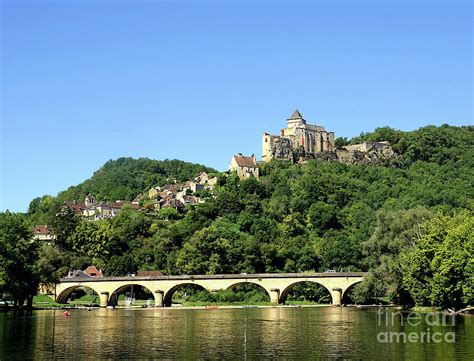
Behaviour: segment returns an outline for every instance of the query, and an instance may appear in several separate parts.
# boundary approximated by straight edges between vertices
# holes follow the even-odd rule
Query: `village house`
[[[121,202],[103,202],[105,201],[96,202],[96,199],[90,194],[88,194],[85,199],[85,207],[82,213],[82,216],[91,220],[109,219],[114,217],[120,212],[123,205]]]
[[[182,197],[178,198],[177,199],[185,205],[195,205],[203,202],[200,198],[192,195],[183,195]]]
[[[123,202],[108,202],[100,201],[102,202],[95,203],[90,205],[85,208],[82,214],[84,217],[94,221],[102,219],[110,219],[116,216],[121,210],[123,206]]]
[[[217,177],[215,176],[211,178],[209,176],[206,172],[202,172],[202,173],[195,178],[194,177],[194,182],[195,182],[203,186],[203,188],[212,189],[214,188],[217,183]]]
[[[188,181],[187,183],[186,181],[185,188],[186,188],[190,189],[192,193],[193,193],[200,190],[204,189],[204,185],[198,182],[192,181]]]
[[[123,207],[127,205],[134,209],[140,208],[137,202],[121,201],[123,200],[111,201],[107,202],[103,201],[97,202],[94,196],[88,194],[85,199],[85,203],[79,203],[76,201],[66,201],[64,206],[72,210],[77,214],[82,216],[82,217],[90,220],[95,221],[103,219],[110,219],[114,217],[121,211]]]
[[[96,267],[92,265],[93,266],[88,266],[84,271],[84,273],[91,277],[103,277],[102,271],[101,270],[96,268]]]
[[[164,208],[169,207],[175,208],[177,211],[182,212],[185,210],[185,205],[180,201],[174,198],[170,197],[163,199],[163,203],[160,205],[160,209]]]
[[[74,213],[78,214],[82,214],[82,213],[86,207],[85,203],[80,203],[75,200],[73,201],[65,201],[64,203],[64,207],[66,207],[73,211]]]
[[[155,187],[151,188],[148,192],[148,198],[151,199],[155,199],[159,193],[160,192],[160,188],[158,187]]]
[[[34,240],[43,241],[52,241],[56,238],[52,233],[50,228],[46,225],[38,225],[33,228],[33,238]]]
[[[234,155],[231,159],[229,167],[230,171],[235,171],[241,180],[253,177],[257,179],[259,178],[259,171],[256,160],[255,156],[243,156],[240,152],[238,155]]]
[[[215,177],[211,178],[207,181],[207,188],[211,189],[212,190],[217,184],[218,179],[215,175]]]
[[[207,183],[209,179],[209,175],[205,172],[203,172],[198,175],[198,176],[194,178],[194,181],[200,184],[204,184],[203,185]]]
[[[66,278],[85,277],[103,277],[103,274],[101,270],[96,268],[95,266],[89,266],[84,270],[77,270],[69,271],[68,276],[67,274]]]

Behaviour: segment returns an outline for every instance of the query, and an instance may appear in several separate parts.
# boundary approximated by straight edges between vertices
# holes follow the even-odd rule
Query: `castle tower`
[[[265,132],[262,135],[262,159],[264,162],[268,162],[273,158],[272,153],[272,136]]]
[[[306,120],[302,117],[301,113],[296,109],[290,117],[290,118],[287,119],[287,124],[288,128],[293,128],[299,125],[304,125],[306,124]]]
[[[279,135],[273,135],[265,132],[262,136],[262,161],[268,162],[275,158],[280,159],[293,159],[295,152],[300,150],[302,146],[306,155],[329,151],[333,151],[335,148],[333,132],[328,132],[323,126],[312,124],[308,124],[299,111],[295,110],[287,120],[287,127],[282,129]]]
[[[90,193],[86,196],[85,201],[85,206],[87,207],[96,203],[95,197],[93,197]]]

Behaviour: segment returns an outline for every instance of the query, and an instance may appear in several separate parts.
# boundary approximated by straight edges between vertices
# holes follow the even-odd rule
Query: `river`
[[[271,308],[167,309],[118,309],[72,310],[70,318],[64,318],[61,311],[34,311],[32,317],[14,319],[12,314],[0,314],[0,360],[11,359],[62,359],[66,358],[83,359],[216,359],[239,360],[288,359],[326,359],[330,358],[358,360],[363,359],[392,360],[474,360],[474,317],[443,318],[441,314],[394,313],[392,309],[368,309],[321,307],[298,308],[294,307],[276,307]]]

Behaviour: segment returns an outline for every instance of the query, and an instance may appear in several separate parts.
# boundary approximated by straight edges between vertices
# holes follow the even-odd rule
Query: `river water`
[[[0,359],[105,359],[187,359],[192,360],[207,359],[244,360],[293,359],[412,360],[474,360],[474,317],[443,318],[440,314],[402,314],[390,309],[368,309],[320,307],[296,308],[277,307],[273,308],[163,309],[96,309],[92,311],[73,310],[70,318],[64,318],[61,311],[35,311],[32,317],[13,319],[13,314],[0,314]]]

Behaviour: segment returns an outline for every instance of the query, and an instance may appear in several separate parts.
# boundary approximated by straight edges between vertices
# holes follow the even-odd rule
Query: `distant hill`
[[[139,194],[149,189],[154,186],[163,185],[169,180],[175,179],[180,182],[192,179],[202,172],[213,173],[218,173],[215,169],[203,165],[186,162],[178,160],[154,160],[146,158],[142,158],[136,159],[128,157],[123,157],[116,160],[110,160],[107,162],[88,179],[78,185],[69,187],[66,191],[60,192],[57,199],[64,200],[83,200],[88,193],[92,193],[98,200],[131,200]]]

